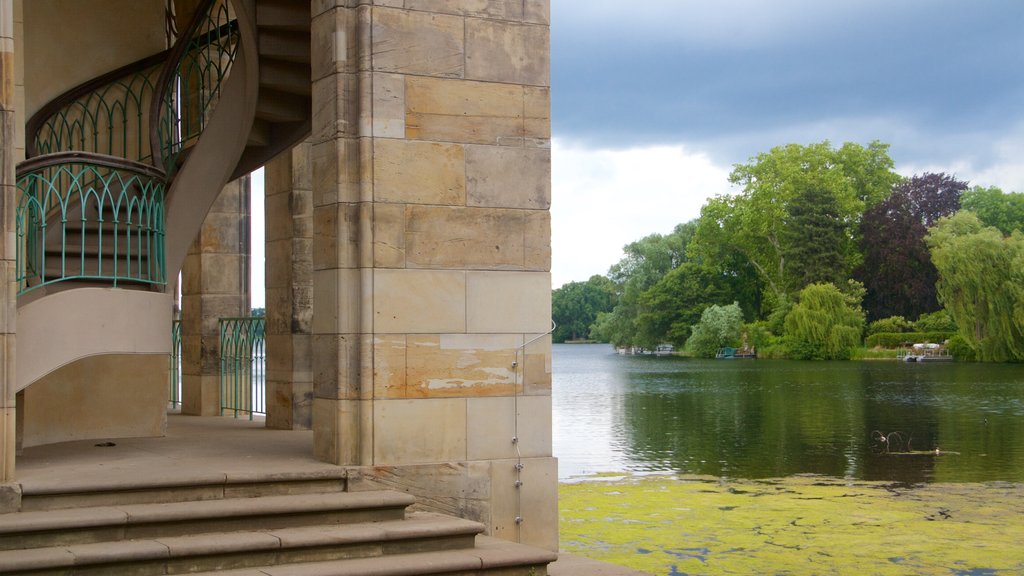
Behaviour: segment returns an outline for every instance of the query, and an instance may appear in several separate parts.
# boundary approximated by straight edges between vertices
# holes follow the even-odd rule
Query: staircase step
[[[557,554],[546,550],[478,535],[475,548],[455,551],[427,552],[397,556],[382,556],[341,561],[318,562],[273,566],[265,566],[213,572],[198,572],[195,576],[406,576],[436,574],[447,574],[463,576],[487,574],[506,576],[547,576],[547,564],[557,559]]]
[[[161,478],[120,480],[116,477],[104,482],[83,482],[78,484],[61,477],[52,482],[37,480],[22,487],[22,512],[103,506],[121,506],[131,504],[150,504],[217,500],[231,498],[248,498],[252,497],[344,492],[347,487],[348,472],[342,468],[314,472],[234,475],[222,473],[184,476],[176,478]]]
[[[211,532],[237,531],[256,528],[269,529],[326,524],[341,524],[401,519],[405,517],[405,508],[414,502],[413,497],[402,493],[386,491],[254,497],[221,500],[95,507],[36,512],[23,512],[0,515],[0,550],[9,550],[105,542],[123,539],[148,539]]]
[[[294,63],[266,58],[262,58],[260,64],[260,87],[270,88],[282,92],[310,97],[312,92],[311,71],[309,67]]]
[[[286,30],[266,29],[260,29],[258,36],[258,49],[261,57],[267,57],[277,60],[307,64],[311,63],[311,37],[308,30],[296,32]]]
[[[42,570],[55,570],[73,566],[76,574],[92,570],[103,574],[129,572],[143,568],[150,573],[191,573],[196,571],[309,562],[329,562],[347,559],[458,550],[473,548],[475,536],[483,531],[483,526],[477,523],[436,514],[418,513],[405,520],[394,520],[370,523],[201,534],[95,543],[0,552],[0,574],[24,574]]]
[[[269,89],[261,89],[257,104],[256,118],[274,123],[281,123],[300,122],[309,116],[310,100],[304,96],[296,95]]]
[[[311,24],[311,17],[310,4],[306,2],[297,2],[293,0],[257,0],[256,7],[256,19],[258,28],[271,28],[298,31],[309,31]]]
[[[254,146],[261,147],[269,145],[272,140],[272,124],[267,121],[259,119],[254,119],[253,125],[248,136],[247,142],[247,146]]]

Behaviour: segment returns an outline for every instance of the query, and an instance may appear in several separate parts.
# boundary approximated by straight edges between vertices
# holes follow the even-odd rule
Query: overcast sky
[[[1024,0],[1009,0],[552,0],[552,112],[553,134],[552,276],[554,286],[604,273],[620,258],[622,245],[654,232],[669,233],[675,224],[695,218],[708,196],[737,191],[726,182],[732,166],[782,143],[885,141],[901,175],[940,170],[977,184],[1024,192]]]

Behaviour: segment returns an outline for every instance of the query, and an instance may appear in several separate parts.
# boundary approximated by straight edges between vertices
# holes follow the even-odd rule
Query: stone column
[[[24,82],[16,82],[15,43],[15,25],[22,26],[21,3],[17,2],[17,18],[14,0],[0,0],[0,139],[2,143],[0,150],[0,222],[3,228],[0,238],[0,513],[7,511],[9,507],[17,504],[10,499],[16,492],[5,488],[4,484],[14,481],[16,446],[16,405],[15,350],[17,309],[16,254],[16,211],[19,195],[15,181],[15,157],[24,157],[24,134],[15,127],[24,123],[23,112],[16,113],[24,107]]]
[[[492,535],[557,549],[556,461],[551,457],[550,340],[542,335],[550,329],[550,233],[549,4],[547,0],[500,2],[404,0],[313,1],[313,92],[314,304],[313,333],[314,431],[316,457],[332,463],[363,466],[368,481],[412,491],[423,505],[480,520]],[[519,348],[540,336],[523,357]]]
[[[313,383],[312,378],[312,308],[313,288],[312,265],[312,168],[310,156],[310,144],[306,142],[272,160],[265,168],[266,295],[267,379],[267,427],[279,429],[310,429],[312,424]]]
[[[249,268],[250,248],[249,232],[250,210],[250,178],[246,176],[228,184],[213,205],[184,262],[181,281],[182,301],[182,410],[184,414],[210,416],[219,414],[221,405],[219,371],[219,318],[248,316],[250,312]]]

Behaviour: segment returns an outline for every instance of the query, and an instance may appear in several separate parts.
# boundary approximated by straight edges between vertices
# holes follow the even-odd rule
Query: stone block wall
[[[413,491],[441,509],[455,509],[484,522],[493,535],[557,547],[556,464],[551,456],[550,339],[543,336],[550,328],[550,148],[549,13],[547,0],[318,0],[313,2],[313,314],[312,327],[315,451],[322,460],[366,467],[365,477]]]

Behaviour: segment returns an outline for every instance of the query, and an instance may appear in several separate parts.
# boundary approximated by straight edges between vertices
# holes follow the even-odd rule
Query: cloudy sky
[[[654,232],[667,233],[678,223],[694,219],[708,196],[737,191],[726,182],[732,166],[774,146],[789,143],[886,141],[900,173],[910,175],[924,171],[943,171],[977,184],[1024,192],[1024,0],[552,0],[552,106],[553,138],[552,274],[554,286],[604,273],[620,258],[622,245]]]

